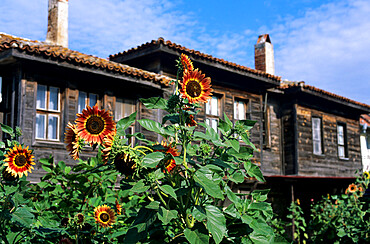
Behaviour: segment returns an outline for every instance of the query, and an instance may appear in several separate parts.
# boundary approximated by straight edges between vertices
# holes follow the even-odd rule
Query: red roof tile
[[[370,109],[370,105],[358,102],[342,96],[323,90],[310,85],[305,84],[305,82],[296,82],[288,81],[284,81],[280,84],[279,88],[283,90],[295,87],[300,87],[303,89],[309,90],[320,94],[326,95],[330,97],[350,103],[354,104],[359,105],[368,109]]]
[[[152,46],[159,45],[163,45],[175,50],[179,51],[191,56],[215,62],[229,67],[248,72],[264,77],[276,80],[277,81],[281,81],[281,77],[269,74],[259,70],[257,70],[244,66],[224,60],[224,59],[217,58],[207,54],[205,54],[195,50],[186,48],[186,47],[176,44],[168,40],[166,41],[162,38],[158,38],[157,40],[153,40],[134,48],[118,53],[119,54],[110,55],[110,59],[126,55],[146,48]]]
[[[0,52],[9,49],[16,49],[31,55],[40,56],[46,58],[56,58],[61,61],[64,61],[77,66],[86,66],[99,69],[108,72],[113,72],[139,78],[161,84],[168,85],[170,80],[169,77],[146,71],[126,65],[110,61],[109,60],[90,55],[85,54],[57,45],[52,44],[45,42],[36,41],[17,37],[3,33],[0,33]]]

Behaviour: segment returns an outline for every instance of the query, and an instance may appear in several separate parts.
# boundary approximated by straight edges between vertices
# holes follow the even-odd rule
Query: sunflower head
[[[76,129],[78,136],[79,136],[91,145],[96,144],[102,144],[104,137],[112,133],[116,130],[112,115],[111,117],[108,112],[104,110],[99,110],[97,106],[92,106],[94,107],[87,106],[87,108],[83,110],[81,114],[77,114],[76,125]]]
[[[2,177],[3,181],[14,181],[18,179],[18,175],[16,175],[14,176],[5,169],[2,172]]]
[[[115,223],[115,221],[116,217],[114,212],[110,207],[106,205],[101,205],[103,206],[99,206],[94,209],[94,217],[97,223],[102,227],[111,227],[111,225]]]
[[[77,213],[75,216],[75,221],[77,225],[81,225],[82,226],[84,224],[85,220],[85,216],[81,213]]]
[[[122,207],[117,200],[117,198],[115,202],[116,211],[117,215],[121,215],[122,213]]]
[[[185,70],[184,76],[182,80],[180,83],[181,87],[180,92],[183,98],[187,98],[189,102],[190,103],[207,102],[211,97],[213,89],[211,87],[211,79],[203,74],[197,69],[196,69],[192,71]]]
[[[64,142],[68,145],[66,145],[67,152],[68,150],[70,155],[74,160],[78,160],[79,158],[79,154],[81,150],[84,145],[83,140],[82,138],[78,136],[76,128],[76,125],[69,122],[66,129]]]
[[[156,151],[163,152],[167,154],[171,154],[174,157],[179,156],[180,154],[175,146],[170,145],[172,144],[167,144],[167,142],[163,141],[159,144],[158,142],[156,145],[160,145],[164,148],[159,150],[153,150]],[[176,167],[176,163],[174,159],[170,158],[170,159],[165,160],[164,165],[168,173],[172,172],[175,167]]]
[[[192,62],[188,56],[184,54],[181,54],[180,61],[181,59],[181,65],[184,72],[186,71],[184,70],[193,71],[194,69],[194,67]]]
[[[189,115],[188,119],[187,117],[187,122],[186,122],[188,126],[196,126],[197,124],[197,123],[194,118],[194,115]]]
[[[118,152],[114,159],[114,163],[116,168],[120,173],[125,175],[126,177],[131,175],[135,172],[136,166],[136,160],[134,156],[128,151],[123,151],[119,153]]]
[[[357,191],[357,186],[356,185],[352,183],[353,184],[350,184],[348,188],[347,188],[349,193],[353,193]]]
[[[369,180],[370,179],[370,175],[369,171],[365,171],[363,174],[363,176],[364,178]]]
[[[115,140],[115,137],[116,133],[114,132],[106,136],[103,140],[102,158],[102,159],[104,163],[107,163],[112,153],[112,148],[114,144]]]
[[[17,176],[21,178],[24,173],[27,177],[28,171],[30,174],[34,164],[34,157],[31,150],[28,150],[28,146],[23,148],[22,147],[21,145],[16,145],[8,151],[5,155],[5,157],[4,161],[7,162],[3,165],[6,167],[6,171],[12,175],[12,176],[17,177]]]

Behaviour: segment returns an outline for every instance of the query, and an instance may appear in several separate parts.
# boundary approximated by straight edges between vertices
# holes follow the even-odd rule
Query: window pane
[[[370,135],[366,135],[366,139],[367,143],[366,142],[367,146],[367,149],[370,149]]]
[[[211,127],[217,132],[218,131],[217,126],[218,126],[218,122],[217,119],[212,119],[211,122]]]
[[[125,101],[124,106],[124,117],[126,117],[130,115],[134,112],[135,108],[134,110],[134,101],[132,100],[125,100],[124,103]]]
[[[214,96],[212,96],[211,101],[211,112],[210,110],[211,114],[210,112],[211,115],[216,115],[217,117],[218,113],[218,98]]]
[[[50,87],[49,93],[50,91],[49,100],[49,110],[59,110],[59,88],[54,87]]]
[[[117,121],[123,118],[123,114],[122,116],[123,110],[123,99],[116,99],[115,112],[115,120]]]
[[[97,104],[98,96],[95,94],[91,94],[90,92],[89,97],[89,106],[92,107],[96,105]]]
[[[245,118],[245,113],[246,115],[245,110],[245,106],[244,102],[240,101],[239,100],[238,106],[239,110],[238,108],[239,118],[240,120],[244,120]]]
[[[344,158],[345,157],[345,153],[344,146],[338,146],[338,154],[340,158]]]
[[[46,109],[46,95],[47,87],[43,85],[38,85],[37,88],[37,97],[36,108],[41,109]]]
[[[234,109],[234,119],[238,119],[238,102],[236,101],[234,101],[234,107],[233,105]]]
[[[85,92],[79,92],[78,105],[78,113],[81,113],[83,109],[87,108],[86,107],[86,103],[87,95]]]
[[[313,142],[314,148],[314,154],[322,154],[321,146],[321,142],[319,141],[315,141]]]
[[[57,116],[53,116],[49,115],[48,122],[48,139],[58,140],[58,118]]]
[[[41,114],[36,114],[36,138],[43,139],[45,139],[45,122],[46,116]]]

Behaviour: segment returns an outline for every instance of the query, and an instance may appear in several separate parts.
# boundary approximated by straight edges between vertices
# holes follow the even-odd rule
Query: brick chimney
[[[60,45],[67,48],[68,46],[68,0],[49,0],[48,7],[48,25],[47,32],[46,41],[53,44]]]
[[[263,34],[258,37],[257,44],[253,47],[255,47],[255,69],[258,70],[274,75],[275,74],[274,55],[273,46],[270,39],[269,34]]]

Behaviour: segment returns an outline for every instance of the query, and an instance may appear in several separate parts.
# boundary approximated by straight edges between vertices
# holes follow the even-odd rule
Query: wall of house
[[[315,176],[347,176],[349,177],[354,176],[355,171],[361,169],[361,157],[359,131],[359,121],[342,117],[332,114],[326,113],[313,109],[297,105],[297,109],[298,153],[298,175]],[[313,116],[322,118],[323,155],[316,155],[313,153],[312,130],[312,118]],[[338,154],[337,129],[337,123],[346,123],[347,134],[348,158],[344,159],[339,159]]]
[[[283,128],[282,133],[283,139],[282,137],[283,149],[283,168],[284,174],[289,175],[296,174],[297,167],[296,166],[296,109],[296,105],[288,103],[285,103],[282,108],[282,123]]]

